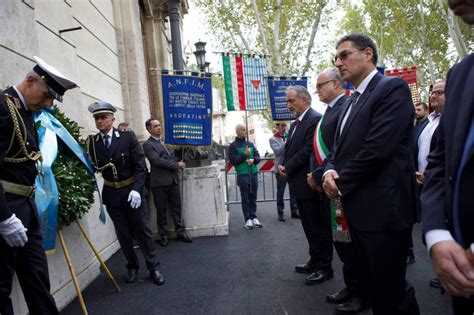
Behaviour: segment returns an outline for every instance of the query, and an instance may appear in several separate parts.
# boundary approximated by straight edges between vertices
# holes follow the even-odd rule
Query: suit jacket
[[[425,172],[426,179],[421,198],[423,229],[423,234],[431,230],[438,229],[450,230],[454,237],[454,227],[461,228],[454,225],[452,200],[453,194],[453,186],[459,167],[464,146],[474,112],[474,94],[472,90],[472,83],[474,79],[474,54],[470,54],[449,71],[445,90],[446,100],[446,107],[438,127],[438,141],[435,148],[429,155],[427,168]],[[459,194],[459,208],[472,210],[472,192],[461,190]],[[474,185],[474,171],[470,168],[464,168],[462,189],[471,189]],[[473,160],[472,148],[467,162],[472,164]],[[472,230],[472,220],[469,224]],[[455,239],[461,243],[460,238]]]
[[[348,222],[351,227],[361,231],[382,231],[407,229],[412,226],[416,211],[416,184],[412,148],[413,135],[412,134],[414,111],[410,90],[405,82],[399,78],[388,78],[377,73],[372,79],[352,110],[341,133],[341,123],[349,106],[350,102],[346,103],[342,109],[338,124],[333,152],[328,158],[326,170],[336,170],[340,176],[336,183],[342,196],[342,201],[348,217]]]
[[[179,183],[179,169],[176,157],[175,158],[174,150],[167,150],[162,142],[150,137],[143,145],[144,152],[151,165],[150,176],[150,187],[162,187]]]
[[[307,199],[314,198],[314,193],[307,183],[307,175],[310,171],[310,158],[313,148],[313,137],[315,128],[321,117],[320,114],[311,108],[309,108],[298,127],[295,129],[296,121],[292,123],[288,134],[291,135],[285,145],[284,158],[282,164],[285,168],[288,178],[289,187],[296,199]]]
[[[146,192],[145,185],[146,173],[146,168],[143,151],[134,133],[132,132],[123,132],[113,127],[111,144],[108,150],[105,148],[103,140],[100,133],[90,137],[88,144],[88,151],[91,159],[96,169],[104,166],[110,162],[114,165],[117,171],[117,178],[115,178],[112,167],[107,167],[102,170],[102,175],[105,180],[113,182],[125,180],[133,176],[135,181],[129,186],[118,189],[104,185],[102,195],[104,204],[108,206],[118,207],[127,202],[128,194],[132,189],[140,193],[142,200]]]
[[[28,152],[39,151],[37,140],[37,135],[32,113],[25,109],[25,104],[22,103],[18,95],[14,89],[11,87],[0,93],[0,179],[23,185],[30,186],[34,185],[37,172],[36,163],[30,160],[20,163],[13,163],[5,162],[4,158],[11,141],[14,130],[12,119],[6,104],[5,98],[8,97],[14,104],[26,128],[26,147]],[[12,194],[5,193],[0,183],[0,221],[7,219],[14,213],[21,218],[16,209],[25,207],[30,208],[35,202],[28,202],[28,198]],[[21,151],[19,143],[15,137],[13,144],[8,154],[9,158],[19,151]],[[21,153],[17,157],[21,158],[25,155]],[[25,226],[29,223],[22,220]]]
[[[417,171],[419,167],[418,162],[418,158],[419,150],[418,141],[421,134],[428,124],[429,120],[427,118],[423,120],[419,124],[414,127],[414,152],[415,166],[415,170]],[[431,138],[430,143],[430,152],[434,149],[438,138],[438,126],[434,132]]]
[[[321,122],[322,137],[324,142],[329,151],[332,151],[337,126],[339,119],[340,113],[343,106],[350,98],[344,95],[338,99],[338,100],[333,106],[332,108],[327,107],[322,123]],[[317,161],[314,152],[314,147],[311,156],[311,166],[312,174],[319,186],[322,186],[322,177],[326,163],[326,162],[322,165],[317,165]],[[313,145],[316,135],[316,128],[315,130],[313,140]]]

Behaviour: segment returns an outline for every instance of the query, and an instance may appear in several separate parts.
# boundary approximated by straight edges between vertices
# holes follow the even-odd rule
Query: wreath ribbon
[[[99,195],[100,207],[99,220],[105,224],[106,218],[101,196],[95,176],[94,170],[90,162],[82,148],[66,129],[52,114],[45,110],[41,110],[35,113],[34,119],[36,124],[40,122],[38,133],[39,147],[42,154],[42,159],[41,164],[38,164],[39,172],[35,182],[36,188],[35,200],[37,207],[43,241],[43,247],[48,252],[54,252],[57,228],[58,224],[58,216],[59,194],[56,180],[52,168],[58,153],[58,148],[57,137],[59,137],[85,166],[95,181],[95,189]]]

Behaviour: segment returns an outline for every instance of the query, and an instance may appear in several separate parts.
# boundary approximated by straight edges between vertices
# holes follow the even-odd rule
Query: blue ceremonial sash
[[[90,162],[82,148],[58,120],[46,110],[42,110],[35,113],[35,123],[41,122],[38,131],[39,148],[42,154],[42,162],[38,165],[39,173],[35,181],[36,189],[35,199],[43,238],[43,246],[47,252],[54,252],[57,227],[57,220],[59,200],[59,193],[55,177],[53,173],[52,168],[58,153],[57,136],[63,141],[86,167],[90,174],[95,178],[94,170]],[[99,188],[95,180],[95,188],[99,195],[100,207],[99,218],[104,224],[106,219],[105,213]]]

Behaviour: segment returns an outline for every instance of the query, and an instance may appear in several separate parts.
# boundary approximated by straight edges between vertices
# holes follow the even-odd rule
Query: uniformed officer
[[[77,86],[74,82],[63,76],[58,70],[47,64],[38,57],[33,57],[37,63],[32,70],[19,85],[10,87],[0,94],[0,236],[0,293],[0,314],[5,315],[13,314],[13,308],[10,296],[12,288],[12,281],[15,271],[19,280],[30,314],[58,314],[58,310],[51,294],[47,261],[44,252],[34,197],[35,190],[34,185],[37,172],[36,163],[41,160],[33,114],[38,110],[51,106],[54,99],[61,101],[66,90],[71,89]]]
[[[151,232],[148,224],[146,200],[145,198],[146,190],[145,186],[146,168],[143,151],[133,132],[123,132],[113,128],[115,107],[106,102],[94,102],[89,107],[89,111],[93,114],[97,128],[100,132],[93,136],[89,136],[88,151],[91,159],[97,172],[101,172],[104,179],[104,184],[102,193],[103,201],[114,224],[118,240],[127,261],[127,274],[125,278],[126,282],[131,283],[136,281],[138,275],[139,261],[132,244],[132,235],[136,238],[146,262],[146,266],[150,273],[150,277],[155,284],[160,285],[164,284],[164,278],[158,269],[159,265]]]

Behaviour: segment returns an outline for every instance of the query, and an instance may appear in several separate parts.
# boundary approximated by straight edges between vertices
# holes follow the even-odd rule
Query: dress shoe
[[[178,234],[177,239],[178,240],[182,242],[188,243],[192,243],[192,238],[188,236],[185,232],[181,232],[183,233]]]
[[[292,213],[291,216],[291,218],[298,219],[300,219],[300,217],[299,213]]]
[[[364,300],[358,297],[353,297],[353,298],[346,302],[342,304],[337,305],[335,309],[336,313],[337,314],[341,315],[346,314],[352,314],[361,312],[369,308],[369,304]]]
[[[330,294],[326,296],[326,301],[330,303],[336,304],[340,304],[345,302],[352,298],[352,292],[347,287],[337,292]]]
[[[138,270],[136,269],[128,269],[125,278],[125,282],[128,283],[132,283],[136,281],[138,276]]]
[[[278,220],[282,222],[286,221],[284,215],[285,214],[279,214],[278,216]]]
[[[150,277],[154,284],[159,285],[163,285],[165,282],[164,276],[157,270],[150,272]]]
[[[310,261],[306,263],[298,265],[295,266],[295,272],[307,274],[309,274],[313,273],[316,269],[315,265]]]
[[[159,243],[162,247],[166,247],[168,245],[169,241],[167,236],[163,236],[163,238],[162,236],[158,242],[159,242]]]
[[[434,288],[442,288],[441,282],[440,282],[438,278],[434,278],[429,281],[429,285]]]
[[[314,284],[319,284],[324,282],[334,277],[334,274],[332,269],[326,271],[324,270],[319,270],[313,273],[306,277],[305,282],[305,284],[311,285]]]
[[[410,265],[416,262],[415,256],[413,255],[408,255],[407,258],[407,265]]]

